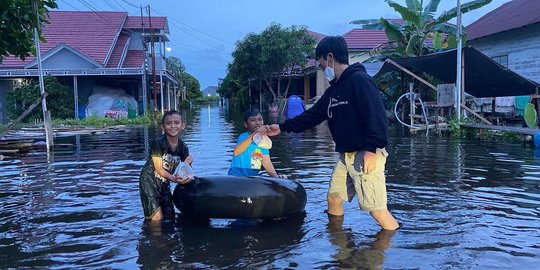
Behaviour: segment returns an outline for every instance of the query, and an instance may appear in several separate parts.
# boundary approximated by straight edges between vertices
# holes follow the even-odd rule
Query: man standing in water
[[[387,138],[387,118],[379,90],[371,77],[367,74],[364,66],[358,63],[349,66],[347,46],[342,36],[322,38],[316,49],[316,59],[320,62],[320,66],[331,85],[313,107],[299,115],[278,125],[274,124],[266,127],[267,134],[271,136],[277,135],[283,132],[303,132],[327,120],[335,145],[335,151],[340,154],[332,174],[327,197],[328,203],[327,213],[332,216],[343,216],[344,212],[342,202],[345,200],[351,202],[356,193],[361,209],[370,213],[383,229],[392,230],[398,229],[399,225],[387,208],[387,200],[384,171],[387,154],[385,147],[388,143]]]

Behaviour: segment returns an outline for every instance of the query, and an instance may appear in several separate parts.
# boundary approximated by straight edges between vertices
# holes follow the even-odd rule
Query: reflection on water
[[[327,184],[337,155],[327,127],[323,124],[302,134],[283,134],[273,139],[272,160],[278,172],[302,181],[308,196],[306,215],[295,219],[261,223],[225,220],[212,220],[203,224],[184,221],[158,224],[144,223],[138,192],[138,176],[148,154],[149,142],[161,133],[156,128],[134,128],[119,132],[97,135],[80,135],[56,139],[56,143],[65,144],[48,155],[38,150],[19,159],[0,161],[0,268],[14,267],[79,268],[309,268],[530,268],[538,263],[540,251],[540,151],[518,144],[488,139],[469,138],[461,140],[442,137],[411,137],[402,129],[392,129],[387,164],[389,208],[404,227],[392,235],[381,231],[369,215],[360,211],[355,203],[345,204],[346,214],[344,220],[329,220],[325,213]],[[239,110],[203,106],[183,113],[189,123],[182,136],[194,158],[194,169],[199,176],[226,174],[236,138],[244,129]],[[271,122],[279,121],[275,116],[265,118]]]

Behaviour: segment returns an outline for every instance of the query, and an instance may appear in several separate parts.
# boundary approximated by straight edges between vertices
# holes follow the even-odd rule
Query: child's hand
[[[175,179],[174,182],[175,182],[182,185],[188,184],[192,179],[186,176],[185,177],[183,176],[177,176],[173,178]]]
[[[266,134],[268,131],[268,127],[267,125],[263,125],[259,127],[256,130],[256,132],[261,134],[262,135],[266,135]]]
[[[190,165],[190,167],[193,161],[193,159],[191,155],[190,155],[183,161],[186,163]]]

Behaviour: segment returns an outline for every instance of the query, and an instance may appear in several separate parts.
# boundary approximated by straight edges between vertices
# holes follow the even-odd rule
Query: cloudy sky
[[[127,11],[129,15],[140,15],[140,6],[151,5],[151,16],[168,16],[170,31],[170,46],[172,50],[170,54],[181,59],[185,65],[188,72],[193,75],[200,81],[202,90],[208,86],[217,85],[218,79],[225,77],[227,64],[231,61],[236,42],[243,39],[248,33],[260,33],[273,22],[278,23],[285,27],[296,25],[307,26],[310,30],[327,35],[341,35],[354,28],[349,22],[357,19],[392,18],[399,18],[399,14],[389,7],[384,0],[270,0],[196,0],[192,1],[174,0],[56,0],[60,10],[98,10]],[[491,3],[479,9],[463,15],[463,24],[468,25],[485,14],[510,0],[492,0]],[[438,14],[456,6],[457,0],[443,0],[439,6]],[[404,4],[405,0],[396,0],[396,2]],[[471,0],[461,0],[462,4]]]

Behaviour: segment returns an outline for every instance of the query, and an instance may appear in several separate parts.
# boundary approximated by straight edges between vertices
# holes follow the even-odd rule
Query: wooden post
[[[304,77],[304,101],[306,105],[309,101],[310,97],[310,79],[308,74],[305,74]]]
[[[163,76],[164,75],[160,74],[160,88],[161,110],[163,116],[164,113],[164,104],[163,87]]]
[[[436,91],[437,91],[437,88],[433,85],[422,78],[395,62],[389,58],[385,61],[397,67],[401,70],[417,79],[431,88]]]
[[[41,95],[43,99],[41,103],[42,105],[42,110],[44,121],[44,126],[46,137],[46,141],[47,151],[49,152],[53,145],[52,134],[48,134],[52,131],[50,120],[50,113],[48,118],[47,115],[48,112],[46,104],[43,74],[41,59],[38,26],[39,28],[40,20],[38,10],[38,5],[37,0],[32,0],[33,8],[34,13],[35,11],[37,25],[34,29],[34,39],[36,50],[36,54],[38,66],[39,83],[40,91]]]
[[[73,76],[73,89],[74,93],[75,115],[75,119],[79,119],[79,108],[78,85],[78,81],[77,76]]]
[[[46,91],[42,96],[41,96],[32,104],[15,120],[10,124],[7,127],[3,132],[1,135],[2,136],[4,135],[16,125],[23,119],[36,107],[43,101],[48,94]]]
[[[536,85],[536,113],[537,119],[540,119],[540,97],[537,96],[540,95],[540,90],[538,89],[539,87],[540,86]],[[538,126],[540,127],[540,123]]]
[[[410,118],[410,125],[413,126],[414,126],[414,120],[413,115],[415,114],[414,103],[414,83],[409,83],[409,92],[410,110],[409,114]]]

